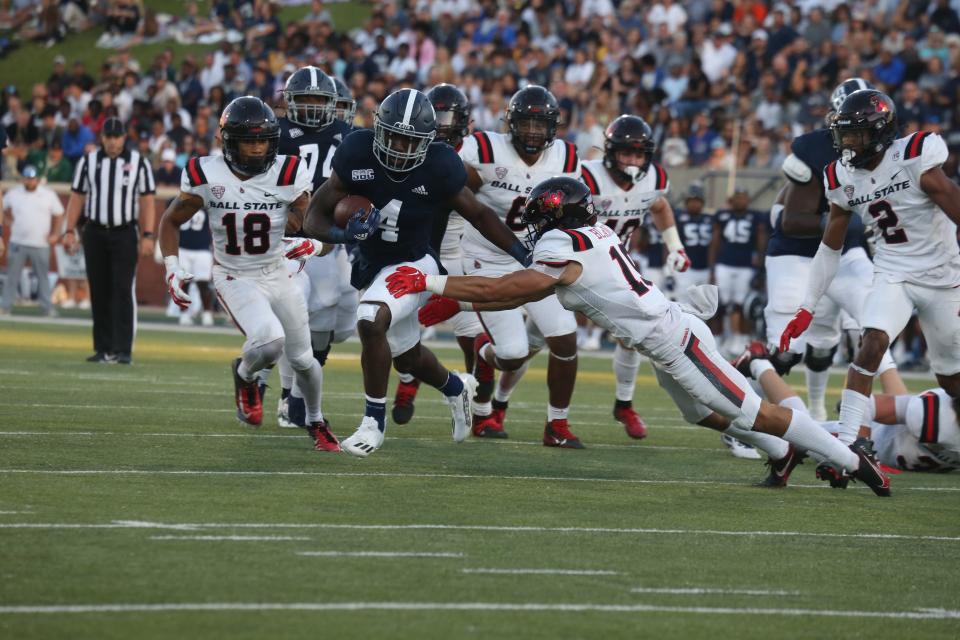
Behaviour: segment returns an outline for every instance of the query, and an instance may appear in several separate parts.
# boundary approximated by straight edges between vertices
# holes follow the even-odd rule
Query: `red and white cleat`
[[[314,441],[314,447],[316,451],[341,452],[340,443],[334,434],[330,431],[328,422],[324,421],[311,423],[307,428],[307,432]]]
[[[543,438],[543,446],[577,449],[586,448],[581,442],[569,429],[568,421],[564,419],[555,419],[546,423]]]
[[[232,365],[232,373],[235,385],[235,400],[237,408],[237,419],[250,426],[259,427],[262,422],[263,411],[259,387],[257,381],[246,381],[238,374],[238,368],[241,362],[241,358],[236,358]]]
[[[646,437],[647,431],[645,424],[641,418],[631,406],[615,406],[613,412],[614,419],[623,424],[627,435],[633,439],[642,439]]]

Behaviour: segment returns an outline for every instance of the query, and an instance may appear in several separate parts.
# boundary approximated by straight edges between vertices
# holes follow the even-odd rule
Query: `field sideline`
[[[268,392],[265,426],[255,433],[234,420],[228,365],[242,341],[236,334],[141,330],[131,368],[83,363],[90,351],[89,327],[0,321],[0,419],[0,636],[9,638],[328,637],[478,638],[717,637],[955,637],[960,611],[960,480],[953,474],[904,474],[893,477],[893,499],[880,500],[862,486],[830,491],[813,478],[813,464],[799,467],[788,490],[772,491],[752,487],[766,472],[762,464],[730,458],[714,433],[685,424],[643,364],[636,403],[652,429],[646,441],[631,442],[610,416],[614,383],[609,360],[583,357],[570,422],[588,449],[564,452],[539,446],[545,410],[544,358],[537,359],[510,405],[507,441],[452,443],[448,410],[431,389],[422,390],[413,424],[389,427],[385,447],[367,460],[312,452],[307,436],[274,427],[275,387]],[[325,413],[341,439],[353,432],[360,407],[359,345],[338,346],[325,370]],[[441,349],[443,361],[457,367],[458,351]],[[833,376],[828,400],[835,403],[842,379]],[[907,381],[914,391],[931,386],[924,380]]]

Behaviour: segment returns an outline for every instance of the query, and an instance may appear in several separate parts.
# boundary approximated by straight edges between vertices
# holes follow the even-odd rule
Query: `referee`
[[[148,160],[137,151],[125,148],[125,127],[118,118],[108,118],[101,129],[101,147],[82,156],[76,167],[66,214],[67,220],[63,243],[67,252],[76,253],[78,240],[77,230],[81,230],[92,306],[94,355],[88,358],[87,362],[130,364],[136,317],[134,286],[138,255],[152,256],[154,249],[155,207],[155,183]]]

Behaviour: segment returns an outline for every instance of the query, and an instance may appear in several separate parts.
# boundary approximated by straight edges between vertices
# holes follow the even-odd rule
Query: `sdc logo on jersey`
[[[367,169],[356,169],[352,170],[351,176],[353,181],[369,181],[375,179],[374,171],[371,167]]]

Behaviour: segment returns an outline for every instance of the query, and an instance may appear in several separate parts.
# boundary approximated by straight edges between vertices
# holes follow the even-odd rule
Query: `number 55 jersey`
[[[825,193],[829,202],[860,217],[877,232],[876,252],[874,258],[875,271],[888,283],[905,282],[936,288],[949,288],[960,284],[960,253],[956,238],[956,226],[920,187],[922,173],[944,164],[949,152],[941,136],[928,132],[920,132],[893,142],[876,168],[872,170],[848,168],[839,161],[832,162],[824,170]]]
[[[215,262],[228,270],[247,270],[277,265],[282,262],[284,252],[282,239],[287,221],[289,205],[304,193],[310,194],[312,187],[311,175],[306,166],[298,157],[280,155],[266,172],[241,181],[228,167],[222,157],[207,156],[191,158],[182,174],[181,191],[203,198],[203,208],[208,214]]]

